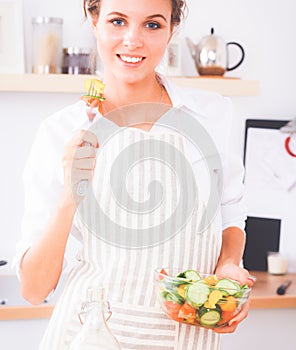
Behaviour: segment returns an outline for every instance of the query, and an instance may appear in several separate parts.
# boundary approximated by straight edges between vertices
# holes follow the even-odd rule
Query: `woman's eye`
[[[158,23],[152,22],[150,22],[146,24],[146,27],[150,29],[156,29],[160,28],[160,25]]]
[[[124,25],[124,21],[121,19],[114,19],[110,22],[116,26],[123,26]]]

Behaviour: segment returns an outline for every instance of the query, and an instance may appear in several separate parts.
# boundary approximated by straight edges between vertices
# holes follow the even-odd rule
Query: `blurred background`
[[[215,33],[227,42],[234,41],[239,42],[245,49],[245,60],[236,70],[226,73],[225,77],[260,81],[260,92],[258,96],[230,96],[235,106],[237,124],[233,137],[237,151],[244,156],[245,123],[247,119],[290,120],[296,117],[295,81],[296,77],[295,61],[296,53],[296,23],[295,19],[296,5],[295,0],[248,0],[215,0],[209,1],[187,0],[188,12],[186,20],[179,30],[176,38],[182,47],[180,74],[184,76],[199,76],[185,39],[189,37],[196,44],[205,36],[210,34],[211,27],[215,27]],[[0,113],[2,122],[0,155],[1,163],[2,202],[0,216],[2,227],[0,235],[0,260],[7,260],[8,264],[1,267],[0,276],[16,274],[11,268],[11,263],[17,241],[20,237],[20,222],[24,206],[22,182],[22,172],[35,134],[42,120],[53,113],[68,105],[76,102],[80,97],[81,93],[47,93],[7,92],[2,88],[0,92]],[[89,22],[84,20],[82,0],[51,1],[23,0],[15,3],[22,3],[22,26],[24,49],[24,64],[26,73],[32,73],[32,18],[38,16],[56,17],[63,18],[63,48],[74,47],[96,49]],[[296,344],[295,336],[278,323],[267,327],[265,321],[282,317],[280,310],[257,311],[242,327],[239,334],[225,337],[224,343],[225,349],[248,349],[252,347],[258,349],[277,349],[286,338],[289,344]],[[281,219],[284,211],[286,223],[282,227],[280,240],[285,242],[278,248],[290,258],[289,272],[296,272],[296,226],[294,216],[296,204],[296,190],[280,195],[279,211],[274,218]],[[25,332],[36,334],[36,344],[46,324],[47,320],[40,322],[30,321],[25,322],[15,321],[15,327],[22,327]],[[7,322],[0,326],[1,340],[6,333],[6,339],[14,332],[10,330],[11,323]],[[285,311],[285,324],[295,321],[295,309]],[[250,201],[248,209],[251,216],[260,216]],[[233,49],[230,54],[233,63],[237,60],[237,51]],[[253,339],[260,328],[263,341]],[[267,339],[280,328],[279,338]],[[7,345],[4,349],[17,349],[13,339],[12,348]],[[1,85],[5,79],[10,79],[0,73]],[[31,346],[25,349],[35,349],[35,345]],[[35,327],[35,333],[31,332],[31,327]],[[266,201],[274,201],[273,196]],[[267,210],[266,216],[270,215]]]

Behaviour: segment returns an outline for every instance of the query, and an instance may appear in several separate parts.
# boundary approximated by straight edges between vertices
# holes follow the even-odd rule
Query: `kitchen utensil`
[[[287,292],[286,291],[288,288],[292,283],[292,281],[290,280],[288,280],[286,281],[278,287],[277,292],[278,295],[283,295]]]
[[[227,71],[231,71],[235,69],[240,66],[243,61],[245,56],[245,52],[243,48],[239,43],[235,42],[230,42],[226,43],[223,39],[218,36],[214,35],[214,28],[211,28],[211,34],[201,39],[201,41],[196,46],[187,36],[186,40],[188,45],[191,50],[191,53],[196,65],[197,70],[200,75],[210,75],[223,76]],[[230,45],[236,46],[240,49],[241,53],[241,58],[236,64],[229,68],[229,53],[228,49]]]
[[[97,112],[97,108],[102,114],[102,103],[100,103],[106,99],[103,96],[103,90],[105,85],[99,80],[95,79],[89,79],[85,82],[85,86],[87,90],[87,95],[83,95],[82,98],[86,103],[88,107],[87,113],[88,117],[89,127],[91,126]],[[81,196],[85,195],[87,190],[88,180],[81,180],[77,187],[77,195]],[[90,146],[89,142],[85,142],[85,145]]]

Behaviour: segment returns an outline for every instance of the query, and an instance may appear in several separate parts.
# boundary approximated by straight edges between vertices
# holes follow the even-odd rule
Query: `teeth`
[[[121,55],[120,58],[124,61],[128,63],[137,63],[141,61],[142,61],[143,58],[141,57],[135,57],[125,56]]]

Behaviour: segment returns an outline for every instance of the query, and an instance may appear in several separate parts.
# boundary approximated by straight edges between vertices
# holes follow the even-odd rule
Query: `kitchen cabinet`
[[[82,93],[84,90],[84,81],[88,78],[98,78],[94,76],[84,75],[48,74],[50,75],[23,74],[2,74],[0,77],[0,92],[36,92],[59,93]],[[246,80],[234,78],[214,77],[198,77],[169,77],[177,86],[188,87],[215,91],[226,96],[258,96],[260,91],[259,81],[253,80]]]

